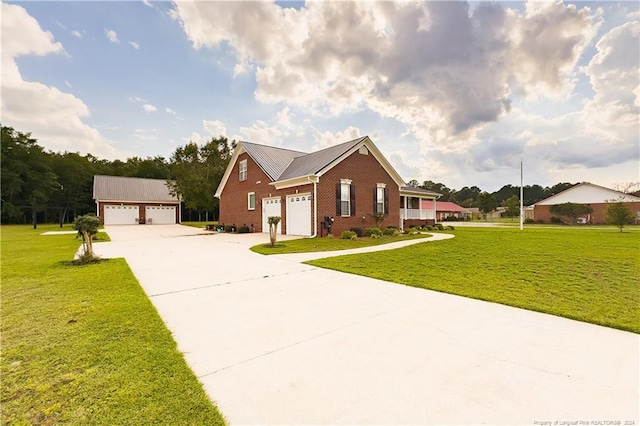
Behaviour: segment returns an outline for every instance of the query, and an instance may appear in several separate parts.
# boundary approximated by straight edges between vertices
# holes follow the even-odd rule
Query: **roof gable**
[[[302,152],[264,145],[262,145],[246,142],[241,142],[245,151],[265,173],[272,181],[276,180],[285,172],[295,159],[310,155]]]
[[[568,202],[580,204],[593,204],[604,203],[612,201],[635,202],[640,202],[640,197],[638,197],[587,182],[583,182],[536,203],[533,205],[550,205],[567,203]]]
[[[93,194],[93,199],[100,201],[108,200],[111,201],[135,201],[180,202],[176,196],[171,194],[167,185],[167,180],[116,176],[94,175]]]

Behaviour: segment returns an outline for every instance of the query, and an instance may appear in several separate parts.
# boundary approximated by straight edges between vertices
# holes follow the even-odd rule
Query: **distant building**
[[[608,203],[615,202],[623,202],[628,203],[636,219],[636,223],[640,218],[640,197],[635,196],[590,183],[584,182],[559,193],[549,197],[533,205],[533,220],[549,223],[554,215],[550,211],[550,206],[566,203],[571,203],[587,205],[593,208],[593,213],[584,216],[578,219],[578,223],[602,224],[606,222],[606,210]]]

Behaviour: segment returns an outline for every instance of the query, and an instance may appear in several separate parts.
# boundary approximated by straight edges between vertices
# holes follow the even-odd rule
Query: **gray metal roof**
[[[296,157],[278,178],[277,180],[282,180],[291,179],[297,177],[311,175],[319,172],[335,160],[366,138],[365,136],[318,151],[302,156]]]
[[[400,192],[415,193],[416,193],[433,196],[441,196],[442,194],[432,191],[417,187],[404,186],[400,188]]]
[[[176,196],[171,195],[164,179],[153,179],[130,177],[94,175],[93,196],[94,200],[134,201],[180,202]]]
[[[303,152],[296,151],[280,148],[252,143],[242,141],[241,144],[247,153],[271,179],[273,181],[277,180],[292,162],[296,158],[309,155]]]

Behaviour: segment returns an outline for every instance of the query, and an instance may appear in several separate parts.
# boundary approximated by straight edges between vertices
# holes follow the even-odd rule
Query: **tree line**
[[[218,215],[218,200],[214,198],[214,194],[234,151],[236,143],[222,136],[213,138],[201,145],[191,142],[177,148],[168,160],[161,156],[142,158],[134,156],[125,160],[108,160],[100,159],[91,154],[83,155],[71,152],[59,153],[45,150],[30,134],[17,131],[10,127],[2,126],[1,155],[1,223],[28,223],[32,222],[65,223],[72,222],[76,216],[96,211],[93,197],[93,175],[105,175],[163,179],[167,179],[172,193],[180,196],[184,203],[183,220],[216,220]],[[451,201],[463,207],[477,207],[485,213],[493,211],[499,206],[506,207],[505,216],[519,216],[519,186],[506,185],[496,192],[488,193],[475,186],[454,190],[441,183],[412,180],[408,185],[441,193],[440,201]],[[524,205],[530,205],[575,185],[570,183],[559,183],[551,187],[536,185],[524,185]]]
[[[235,141],[230,142],[224,137],[213,138],[202,145],[191,142],[177,148],[168,160],[161,156],[143,158],[131,157],[124,161],[100,159],[91,154],[83,155],[71,152],[59,153],[45,150],[30,133],[24,133],[2,125],[1,130],[1,220],[2,224],[39,222],[56,223],[70,223],[77,216],[96,211],[93,197],[93,175],[104,175],[164,179],[170,180],[170,192],[180,196],[184,203],[183,215],[185,220],[215,219],[218,211],[218,200],[214,198],[214,192],[223,175],[235,147]]]

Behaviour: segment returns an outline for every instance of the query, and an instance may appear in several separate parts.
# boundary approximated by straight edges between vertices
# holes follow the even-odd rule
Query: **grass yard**
[[[419,238],[427,238],[431,235],[421,234],[416,235],[401,235],[396,237],[390,236],[384,236],[378,239],[366,238],[359,238],[356,240],[352,240],[337,238],[306,238],[291,240],[277,241],[275,247],[272,247],[268,244],[262,244],[251,247],[252,251],[265,255],[274,254],[299,253],[344,250],[373,246],[401,241]]]
[[[565,228],[554,229],[538,228],[520,230],[516,228],[460,228],[453,231],[455,238],[426,244],[420,244],[389,251],[335,257],[305,262],[312,265],[371,277],[402,284],[494,302],[640,333],[640,233],[637,229],[623,233],[614,228],[605,229]]]
[[[2,424],[144,424],[209,425],[224,424],[224,419],[209,399],[177,348],[174,340],[123,259],[114,259],[86,266],[68,266],[81,242],[72,235],[40,236],[43,231],[61,229],[55,225],[39,225],[37,231],[28,226],[1,226],[1,250],[2,304],[1,308],[2,356],[0,362],[2,381],[0,397]]]

